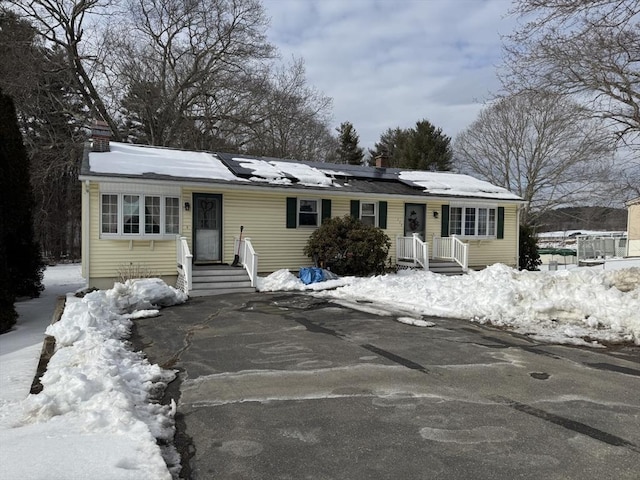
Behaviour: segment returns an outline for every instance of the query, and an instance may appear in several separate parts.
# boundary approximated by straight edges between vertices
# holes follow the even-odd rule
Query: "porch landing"
[[[459,264],[453,261],[438,259],[430,259],[428,265],[428,270],[438,274],[447,275],[463,275],[465,272]],[[400,268],[422,269],[419,265],[416,266],[411,260],[398,259],[397,264]]]

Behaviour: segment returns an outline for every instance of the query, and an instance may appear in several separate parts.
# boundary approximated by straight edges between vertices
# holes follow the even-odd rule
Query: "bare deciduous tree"
[[[105,103],[104,98],[97,87],[95,74],[101,62],[100,46],[94,43],[100,30],[101,21],[98,17],[105,16],[114,2],[109,0],[7,0],[8,3],[35,27],[43,38],[60,48],[67,56],[67,66],[73,74],[69,77],[75,84],[86,105],[94,115],[99,115],[108,123],[114,136],[117,137],[117,126]]]
[[[302,60],[294,60],[291,64],[272,69],[265,77],[258,78],[251,89],[251,108],[243,113],[244,119],[240,121],[246,128],[245,140],[242,144],[247,153],[285,158],[304,160],[326,160],[336,148],[336,142],[328,126],[332,100],[308,85],[305,78],[305,68]]]
[[[523,90],[542,90],[565,94],[577,94],[581,100],[589,100],[595,114],[610,121],[615,127],[620,139],[626,143],[638,145],[640,138],[640,2],[636,0],[516,0],[512,13],[525,20],[522,27],[508,38],[505,46],[507,67],[502,81],[511,93]]]
[[[110,34],[110,61],[118,80],[116,85],[128,93],[128,110],[138,116],[145,127],[148,142],[155,145],[169,145],[177,147],[186,147],[183,136],[186,130],[197,128],[210,131],[216,128],[216,122],[227,114],[227,105],[220,105],[220,100],[229,98],[229,91],[238,94],[246,77],[265,67],[262,62],[273,58],[273,48],[266,40],[265,33],[268,22],[261,4],[255,0],[195,0],[187,2],[180,0],[129,0],[127,4],[126,20]]]
[[[477,120],[457,137],[454,145],[457,166],[461,171],[479,176],[494,184],[504,187],[519,195],[528,202],[523,221],[529,224],[534,223],[537,216],[552,208],[574,204],[593,204],[602,193],[610,172],[613,153],[613,140],[597,119],[593,119],[585,108],[570,100],[554,94],[524,93],[499,99],[481,112]]]

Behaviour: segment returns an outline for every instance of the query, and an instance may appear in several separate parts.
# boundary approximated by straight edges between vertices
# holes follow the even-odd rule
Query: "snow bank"
[[[256,284],[257,290],[262,292],[283,291],[316,291],[336,288],[346,285],[355,280],[355,277],[344,277],[332,280],[305,285],[302,281],[287,269],[281,269],[266,277],[258,277]]]
[[[68,442],[68,448],[83,451],[85,436],[88,441],[116,436],[114,452],[124,451],[122,445],[126,446],[127,457],[114,460],[109,455],[111,446],[106,451],[84,454],[100,456],[95,461],[104,463],[103,478],[137,478],[160,479],[171,478],[156,441],[170,442],[173,438],[175,405],[168,406],[157,403],[157,396],[174,377],[175,373],[148,362],[141,354],[130,350],[125,340],[130,333],[131,321],[124,313],[134,314],[140,310],[147,316],[149,307],[166,306],[184,302],[187,296],[158,279],[143,279],[115,285],[112,290],[91,292],[81,299],[70,297],[60,321],[48,327],[46,333],[56,338],[56,349],[41,380],[44,389],[40,394],[28,396],[21,404],[22,411],[12,429],[0,431],[0,441],[9,448],[4,448],[2,465],[7,465],[6,459],[18,455],[21,448],[29,448],[19,441],[23,437],[28,440],[34,433]],[[40,478],[37,473],[30,470],[34,465],[14,465],[8,465],[9,470],[23,478]],[[167,450],[164,456],[171,461],[180,462],[175,450]]]
[[[607,271],[586,269],[552,272],[536,272],[518,271],[498,263],[479,272],[471,272],[467,275],[450,277],[418,271],[350,280],[348,284],[335,290],[317,294],[350,300],[367,300],[417,314],[466,319],[478,322],[507,327],[541,340],[558,343],[591,344],[595,342],[633,342],[640,345],[640,268]]]

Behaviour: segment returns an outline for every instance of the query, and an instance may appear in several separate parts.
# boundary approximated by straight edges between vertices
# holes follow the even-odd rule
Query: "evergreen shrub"
[[[304,249],[304,253],[332,271],[339,275],[356,275],[363,276],[384,273],[386,261],[391,243],[389,237],[379,228],[364,224],[359,220],[348,215],[343,217],[337,217],[325,220],[321,226],[311,235]]]
[[[533,227],[526,225],[520,225],[519,248],[520,255],[519,262],[519,266],[520,270],[538,271],[542,262],[539,255],[537,245],[537,238]]]

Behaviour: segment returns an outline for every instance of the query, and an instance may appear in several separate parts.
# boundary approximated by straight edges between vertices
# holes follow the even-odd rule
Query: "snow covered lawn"
[[[56,349],[41,380],[44,388],[39,395],[29,395],[29,389],[38,361],[45,327],[52,315],[55,292],[76,290],[82,280],[78,278],[78,265],[49,268],[45,273],[45,291],[42,298],[19,304],[20,320],[15,330],[0,337],[0,446],[0,470],[3,478],[62,479],[172,479],[164,460],[179,467],[179,458],[172,446],[161,451],[157,441],[171,441],[174,433],[174,405],[162,406],[154,399],[175,373],[150,364],[141,354],[131,351],[126,342],[133,317],[158,315],[157,306],[167,306],[186,301],[186,296],[156,278],[118,284],[111,290],[92,292],[81,299],[68,295],[66,307],[59,322],[46,328],[46,333],[56,338]],[[29,308],[31,302],[38,307]]]
[[[497,263],[479,272],[471,272],[467,275],[447,277],[429,272],[409,271],[367,278],[348,277],[307,286],[285,269],[260,280],[258,286],[261,291],[295,290],[317,290],[315,294],[349,301],[355,306],[358,302],[367,301],[402,314],[404,323],[408,323],[407,312],[420,319],[421,315],[464,319],[509,328],[538,340],[557,343],[597,346],[602,342],[630,342],[640,345],[640,268],[630,268],[608,271],[598,269],[584,268],[553,272],[535,272],[519,271]]]

